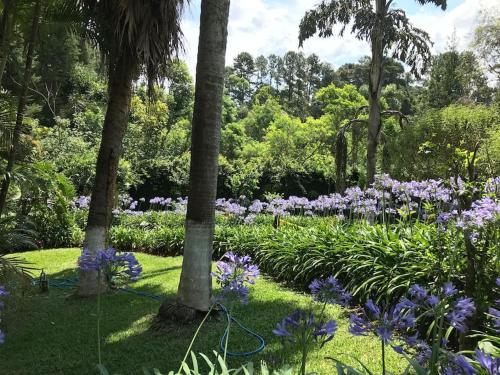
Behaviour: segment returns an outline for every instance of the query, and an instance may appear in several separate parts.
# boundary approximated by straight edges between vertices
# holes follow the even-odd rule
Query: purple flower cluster
[[[255,280],[259,275],[259,270],[257,266],[252,264],[250,256],[239,256],[229,251],[223,258],[224,260],[218,261],[216,266],[217,270],[212,273],[221,287],[220,299],[229,300],[238,300],[243,304],[247,304],[248,300],[249,290],[246,284],[255,284]]]
[[[481,368],[485,370],[488,375],[500,375],[500,357],[494,357],[490,355],[486,354],[480,350],[476,350],[475,354],[475,358]]]
[[[497,332],[495,333],[500,333],[500,310],[496,308],[490,307],[488,312],[491,317],[495,331]]]
[[[117,216],[123,214],[127,215],[142,216],[145,212],[137,208],[143,207],[146,200],[145,198],[140,198],[137,200],[125,195],[120,197],[120,205],[113,210],[113,215]],[[178,198],[175,201],[171,198],[155,197],[149,200],[149,208],[155,211],[159,209],[164,210],[172,210],[179,213],[184,213],[186,210],[187,202],[187,198]],[[75,209],[88,209],[90,204],[90,197],[86,196],[81,196],[71,202],[71,206]]]
[[[454,354],[447,352],[445,358],[445,359],[441,365],[443,367],[442,371],[443,375],[473,375],[477,373],[476,369],[472,365],[466,357],[460,354]]]
[[[5,286],[1,285],[0,286],[0,298],[2,297],[6,297],[10,295],[10,293],[6,290]],[[5,340],[5,334],[0,328],[0,344],[4,344]],[[1,299],[0,301],[0,310],[4,308],[5,304],[4,303]],[[0,321],[1,323],[1,318]]]
[[[84,209],[88,209],[90,204],[90,197],[86,196],[80,196],[72,201],[71,204],[71,205],[73,208],[82,210]]]
[[[489,197],[485,197],[472,203],[471,209],[463,212],[456,219],[457,227],[463,229],[470,231],[474,233],[489,224],[500,222],[500,203]]]
[[[435,317],[440,313],[444,313],[444,317],[449,325],[461,332],[467,331],[466,321],[476,312],[475,304],[471,298],[463,297],[455,298],[458,292],[454,285],[449,282],[443,285],[439,295],[430,294],[427,290],[418,285],[413,285],[410,289],[410,299],[403,298],[400,303],[401,307],[406,309],[411,312],[423,312],[426,316]]]
[[[438,294],[432,294],[417,284],[410,287],[409,298],[404,297],[392,308],[386,308],[378,306],[371,300],[366,303],[363,310],[350,315],[349,332],[355,335],[366,335],[373,332],[384,344],[389,345],[398,353],[414,353],[416,361],[423,364],[430,359],[432,351],[430,347],[425,341],[421,340],[415,332],[416,322],[416,316],[425,316],[439,320],[445,321],[460,332],[466,332],[466,320],[474,314],[475,308],[473,301],[469,298],[459,297],[457,288],[450,282],[444,284]],[[474,368],[464,357],[444,351],[441,363],[444,374],[473,374]]]
[[[343,306],[347,306],[352,298],[352,294],[346,291],[338,280],[332,276],[331,276],[323,280],[319,279],[313,280],[309,286],[309,288],[314,299],[319,302],[333,304],[337,304]]]
[[[107,248],[109,249],[97,251],[97,254],[91,254],[88,249],[84,249],[81,255],[78,259],[78,265],[81,270],[85,272],[94,271],[102,271],[107,276],[110,281],[114,281],[114,279],[118,278],[132,281],[136,281],[139,277],[142,271],[142,267],[135,257],[133,253],[119,253],[113,248]]]
[[[142,211],[135,211],[131,209],[127,209],[122,211],[118,210],[114,211],[114,214],[116,215],[125,214],[123,215],[138,216],[143,216],[144,214],[144,212]]]
[[[486,182],[484,189],[484,193],[489,194],[495,196],[500,194],[500,175],[496,177],[492,178]]]
[[[459,215],[457,196],[465,193],[465,183],[460,179],[451,179],[448,184],[441,180],[432,180],[402,182],[392,179],[386,174],[376,175],[373,186],[365,190],[355,187],[348,188],[343,195],[339,194],[322,195],[312,201],[304,197],[291,196],[287,199],[275,198],[266,203],[259,200],[250,201],[244,196],[237,199],[228,199],[220,198],[216,200],[217,213],[233,216],[241,223],[252,224],[257,214],[266,213],[278,216],[298,215],[313,216],[335,216],[340,219],[372,219],[379,216],[396,219],[416,216],[423,219],[437,215],[437,221],[440,229],[445,230],[449,222],[455,222],[459,228],[472,230],[473,239],[477,238],[478,229],[489,223],[498,221],[500,206],[498,199],[500,177],[496,177],[487,182],[483,193],[489,196],[475,202],[470,210]],[[187,198],[166,198],[157,196],[149,200],[149,209],[154,211],[159,210],[169,210],[179,213],[186,213]],[[113,211],[114,215],[124,214],[129,215],[142,215],[145,213],[137,208],[145,206],[138,202],[145,202],[144,197],[135,201],[130,197],[124,196],[120,198],[121,206]],[[88,208],[89,197],[80,197],[72,203],[75,208]]]
[[[452,201],[452,190],[446,187],[443,180],[431,180],[419,181],[400,182],[393,179],[390,187],[390,191],[395,197],[397,201],[404,202],[411,200],[424,201],[434,203],[448,203]]]
[[[392,179],[387,175],[377,175],[373,187],[363,190],[358,187],[347,188],[344,195],[337,194],[323,195],[314,200],[301,197],[291,196],[287,199],[275,198],[267,204],[259,201],[253,201],[251,213],[267,212],[276,215],[284,216],[292,214],[315,215],[335,215],[343,219],[349,213],[363,217],[367,217],[384,213],[394,215],[399,211],[407,214],[418,210],[423,211],[423,203],[427,202],[441,206],[453,206],[453,190],[445,186],[444,180],[435,180],[400,182]],[[241,209],[232,205],[231,213]],[[239,205],[236,201],[230,202]]]
[[[495,300],[496,307],[490,307],[488,311],[488,314],[491,319],[493,326],[493,328],[498,335],[500,332],[500,299]],[[499,289],[500,287],[500,278],[496,278],[496,285]]]
[[[168,208],[172,203],[172,198],[165,198],[159,197],[155,197],[149,200],[150,205],[155,206]]]
[[[243,218],[245,216],[247,209],[236,201],[232,199],[227,200],[223,198],[221,198],[216,200],[216,209],[221,212]]]
[[[415,315],[411,312],[404,312],[403,307],[400,303],[396,307],[386,310],[376,305],[372,300],[368,300],[362,312],[356,314],[352,313],[350,317],[349,332],[358,336],[365,335],[369,332],[373,333],[381,339],[386,344],[390,344],[397,338],[408,336],[408,331],[415,327]],[[396,346],[395,350],[400,350]]]
[[[328,342],[332,340],[337,330],[337,325],[336,321],[332,320],[325,322],[320,321],[315,323],[314,313],[301,310],[297,310],[291,315],[284,318],[281,322],[277,323],[276,327],[273,331],[274,334],[282,338],[286,342],[295,343],[305,338],[311,337],[320,342],[320,347],[322,347]]]
[[[467,330],[466,321],[470,317],[474,314],[476,309],[473,300],[470,298],[463,297],[459,297],[454,303],[451,308],[451,310],[447,312],[445,316],[450,325],[456,329],[460,332],[464,332]]]
[[[438,214],[436,221],[440,230],[447,230],[449,224],[451,223],[461,230],[467,231],[471,240],[476,243],[479,238],[483,229],[497,226],[500,222],[500,201],[497,200],[491,197],[484,197],[473,202],[470,209],[460,212],[456,209],[453,209],[447,212],[442,212]]]

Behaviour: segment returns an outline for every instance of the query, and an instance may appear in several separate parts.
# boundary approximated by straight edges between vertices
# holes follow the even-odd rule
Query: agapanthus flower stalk
[[[289,344],[296,345],[302,354],[300,375],[305,375],[306,371],[307,359],[308,353],[314,343],[318,343],[320,348],[333,339],[337,329],[337,325],[336,321],[332,320],[325,322],[315,320],[314,314],[310,311],[298,310],[292,314],[283,318],[281,322],[277,323],[276,327],[273,331],[274,334],[281,338],[284,344]]]

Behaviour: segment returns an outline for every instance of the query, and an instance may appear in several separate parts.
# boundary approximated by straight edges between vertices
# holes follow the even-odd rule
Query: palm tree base
[[[180,304],[175,300],[170,300],[166,299],[161,305],[157,316],[152,325],[153,329],[158,329],[167,328],[172,325],[176,326],[181,325],[198,325],[205,317],[207,313],[206,311],[200,311],[184,305]],[[208,320],[214,319],[219,320],[218,317],[219,312],[213,309]]]
[[[98,293],[104,293],[109,290],[110,285],[102,274],[101,276],[100,285],[98,285],[97,275],[97,271],[89,271],[83,272],[82,270],[79,274],[79,281],[78,286],[73,296],[74,297],[79,298],[96,297]]]

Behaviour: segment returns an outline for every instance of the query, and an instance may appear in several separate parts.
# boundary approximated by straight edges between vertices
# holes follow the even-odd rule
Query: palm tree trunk
[[[16,15],[17,7],[16,0],[4,0],[4,9],[2,14],[2,18],[0,22],[0,86],[2,81],[8,57],[9,46],[15,19]]]
[[[215,224],[215,204],[217,184],[220,134],[227,30],[230,0],[202,0],[201,7],[200,32],[197,62],[195,99],[193,121],[189,196],[185,228],[186,229],[182,270],[177,296],[177,303],[197,311],[208,311],[211,304],[212,281],[211,276],[211,264],[213,245],[213,236]]]
[[[90,253],[94,254],[106,248],[108,230],[111,223],[113,206],[115,201],[118,165],[122,149],[122,142],[126,131],[129,115],[132,87],[135,69],[135,65],[128,56],[121,55],[117,60],[110,74],[109,85],[109,99],[105,118],[103,126],[101,142],[96,164],[96,173],[92,191],[86,230],[85,244]],[[79,276],[79,283],[76,295],[81,296],[91,296],[97,294],[97,277],[95,273],[89,272],[81,272]]]
[[[18,105],[15,126],[8,156],[7,165],[5,171],[5,175],[0,188],[0,218],[5,209],[7,197],[11,179],[11,174],[13,170],[21,136],[23,122],[26,105],[27,94],[28,86],[31,80],[35,46],[38,32],[42,9],[41,0],[37,0],[34,10],[27,52],[22,86],[21,86],[18,98]]]
[[[370,67],[369,92],[369,108],[368,131],[367,154],[367,185],[373,184],[377,163],[376,158],[378,142],[378,138],[381,126],[381,102],[380,104],[382,85],[383,59],[384,49],[384,40],[383,21],[385,17],[386,9],[386,0],[376,0],[377,23],[374,28],[371,38],[371,49],[372,55]]]

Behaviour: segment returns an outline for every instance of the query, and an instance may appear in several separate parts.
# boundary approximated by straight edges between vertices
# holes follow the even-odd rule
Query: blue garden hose
[[[254,355],[262,351],[266,345],[264,338],[251,330],[245,326],[238,320],[231,315],[228,310],[223,304],[217,303],[218,307],[224,312],[227,320],[227,325],[221,338],[220,339],[220,349],[223,354],[225,350],[225,346],[229,330],[230,322],[234,322],[238,326],[248,335],[256,339],[259,343],[258,348],[252,351],[244,352],[232,352],[228,351],[226,354],[232,357],[246,357]],[[76,278],[59,278],[57,279],[48,279],[49,285],[61,289],[74,288],[79,280]],[[159,295],[141,291],[131,288],[125,287],[121,287],[116,289],[118,290],[151,299],[160,302],[164,299]],[[38,284],[38,280],[34,280],[34,284]]]
[[[218,305],[222,310],[225,314],[227,319],[228,324],[225,329],[223,335],[220,340],[220,348],[222,353],[226,352],[225,351],[225,346],[227,338],[229,331],[229,325],[231,321],[235,323],[247,334],[257,339],[258,342],[260,343],[258,348],[252,351],[246,352],[233,352],[227,351],[227,356],[238,357],[245,357],[254,355],[260,352],[265,348],[266,344],[264,338],[258,334],[252,331],[245,326],[230,314],[226,307],[218,302]]]

